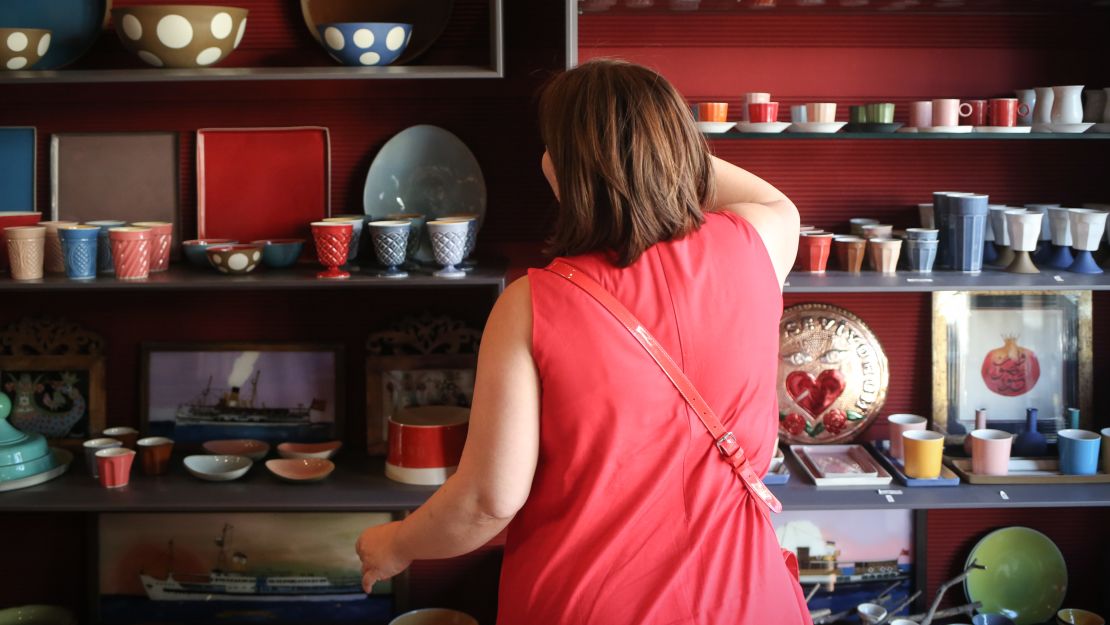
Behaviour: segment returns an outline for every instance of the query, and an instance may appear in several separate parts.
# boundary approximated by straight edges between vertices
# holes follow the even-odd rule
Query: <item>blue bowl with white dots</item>
[[[412,33],[412,25],[404,23],[352,22],[322,24],[317,26],[323,46],[330,56],[344,65],[361,67],[390,65],[400,57],[409,43]]]

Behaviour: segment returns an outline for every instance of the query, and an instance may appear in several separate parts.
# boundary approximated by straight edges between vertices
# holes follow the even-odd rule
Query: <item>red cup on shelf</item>
[[[711,122],[727,122],[728,102],[705,102],[696,104],[697,118],[698,121]]]
[[[311,223],[312,233],[319,263],[327,269],[318,273],[316,277],[327,279],[342,279],[351,277],[348,272],[340,270],[339,267],[345,264],[348,258],[350,242],[353,235],[353,225],[349,222],[327,222],[321,221]]]
[[[133,226],[151,229],[150,259],[150,272],[160,272],[168,270],[173,234],[173,224],[169,222],[152,221],[132,223]]]
[[[128,485],[131,469],[136,452],[132,449],[121,447],[116,447],[98,450],[95,455],[98,467],[98,478],[102,486],[106,488],[118,488]]]
[[[779,102],[752,102],[748,104],[748,113],[749,121],[753,123],[768,123],[777,121],[779,109]]]
[[[1019,116],[1024,117],[1029,115],[1029,107],[1025,103],[1021,103],[1015,98],[996,98],[989,101],[989,121],[992,126],[1007,127],[1012,127],[1017,125],[1017,120]]]
[[[151,266],[151,250],[153,231],[149,228],[131,226],[127,227],[112,228],[108,231],[116,277],[120,279],[144,279],[148,277]]]
[[[798,266],[800,270],[813,273],[825,273],[834,235],[830,233],[816,232],[804,232],[800,237],[798,256],[799,261]]]
[[[457,468],[465,442],[469,418],[469,409],[452,406],[420,406],[400,409],[390,417],[388,425],[388,453],[385,470],[386,476],[393,480],[409,484],[432,485],[442,484]]]
[[[960,113],[963,118],[960,125],[983,126],[987,125],[987,100],[967,100],[960,105],[961,109]],[[963,112],[965,104],[968,108],[969,113],[965,116]]]

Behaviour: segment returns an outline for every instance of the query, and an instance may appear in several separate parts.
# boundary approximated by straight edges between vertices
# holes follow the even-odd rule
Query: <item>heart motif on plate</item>
[[[803,371],[793,371],[786,377],[785,386],[788,394],[795,403],[812,418],[816,419],[836,401],[845,390],[845,380],[838,370],[830,369],[821,372],[816,378],[810,373]]]

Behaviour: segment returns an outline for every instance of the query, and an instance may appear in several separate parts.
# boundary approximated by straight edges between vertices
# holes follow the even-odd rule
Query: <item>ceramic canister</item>
[[[396,481],[413,484],[432,485],[442,484],[456,470],[466,438],[470,409],[451,406],[423,406],[401,409],[389,418],[388,453],[386,464],[386,476]]]
[[[97,220],[85,222],[86,225],[98,227],[100,231],[98,235],[97,262],[96,262],[98,274],[111,274],[115,272],[109,235],[110,229],[126,226],[126,222],[119,220]]]
[[[7,246],[12,278],[18,280],[37,280],[43,278],[46,228],[39,226],[16,226],[4,228],[4,236]]]
[[[45,255],[45,269],[46,273],[65,273],[65,268],[64,259],[59,231],[59,228],[70,226],[77,225],[77,222],[71,221],[44,221],[37,224],[46,228]]]
[[[150,256],[150,272],[160,272],[165,271],[169,268],[170,253],[173,242],[173,224],[169,222],[152,221],[148,222],[134,222],[132,226],[151,229]]]
[[[146,279],[150,273],[152,229],[148,228],[132,227],[118,227],[109,230],[109,234],[115,273],[118,279]]]
[[[100,229],[94,226],[82,225],[61,227],[58,232],[62,245],[64,266],[67,277],[71,279],[90,279],[95,277],[96,271],[98,237]]]

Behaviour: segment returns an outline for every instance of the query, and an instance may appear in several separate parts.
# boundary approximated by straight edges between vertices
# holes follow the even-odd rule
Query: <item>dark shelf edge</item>
[[[148,68],[126,69],[52,70],[32,70],[24,72],[6,72],[0,75],[0,84],[60,84],[93,83],[226,81],[302,80],[463,79],[494,79],[503,77],[503,73],[489,66],[412,66],[360,67],[321,67],[212,68],[186,69],[166,69]]]
[[[797,133],[791,132],[769,133],[749,133],[730,132],[726,133],[702,133],[707,140],[736,140],[745,139],[768,140],[819,140],[823,141],[852,140],[915,140],[1000,141],[1053,140],[1057,141],[1088,140],[1110,140],[1110,133],[1034,133],[1014,134],[992,133],[854,133],[839,132],[835,133]]]
[[[994,269],[988,269],[978,274],[967,274],[951,271],[936,271],[931,274],[919,274],[902,270],[892,275],[883,275],[870,271],[854,274],[841,271],[828,271],[823,274],[791,272],[784,286],[784,293],[844,293],[965,291],[1056,290],[1090,290],[1095,291],[1110,290],[1110,273],[1093,275],[1079,274],[1056,270],[1046,270],[1039,274],[1016,274]]]

